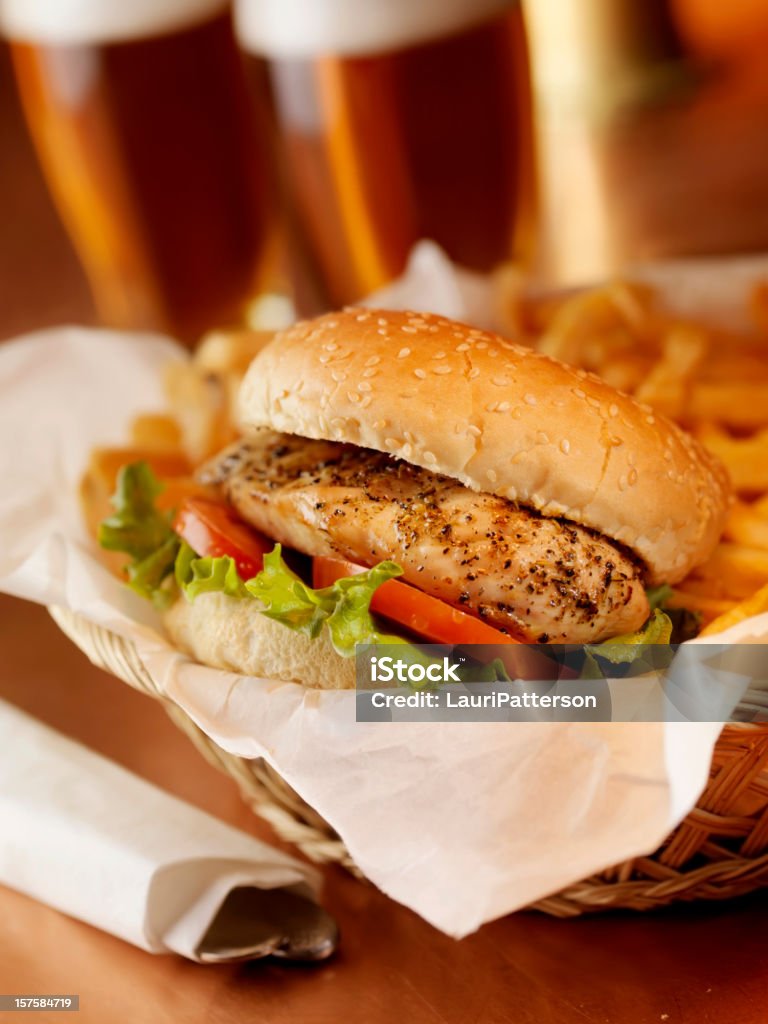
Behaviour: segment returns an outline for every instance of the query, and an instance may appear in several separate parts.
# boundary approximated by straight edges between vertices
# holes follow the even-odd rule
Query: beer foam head
[[[447,35],[516,6],[517,0],[236,0],[235,12],[238,35],[244,48],[251,52],[273,57],[298,58],[327,54],[354,56],[397,49]]]
[[[200,22],[229,6],[229,0],[0,0],[0,33],[13,40],[52,44],[76,44],[121,42],[165,34]]]

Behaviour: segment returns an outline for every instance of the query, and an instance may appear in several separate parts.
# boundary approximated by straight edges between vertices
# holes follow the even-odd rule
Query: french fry
[[[236,436],[231,417],[230,394],[223,378],[215,374],[204,375],[191,363],[173,363],[168,369],[165,380],[165,388],[171,408],[180,428],[183,450],[190,462],[197,465],[222,448]]]
[[[131,441],[136,447],[152,451],[181,453],[181,433],[177,421],[169,415],[144,414],[136,417],[131,426]]]
[[[723,425],[743,430],[754,430],[768,425],[768,383],[762,382],[740,381],[736,383],[712,382],[697,381],[693,384],[688,405],[688,416],[695,421],[715,421]]]
[[[649,306],[653,292],[642,286],[618,281],[601,288],[579,294],[565,302],[555,315],[537,346],[544,353],[570,363],[592,369],[583,359],[585,346],[594,345],[595,337],[607,334],[612,335],[614,342],[624,348],[632,348],[646,333]]]
[[[759,514],[750,505],[740,502],[732,506],[724,533],[725,537],[740,544],[757,548],[768,551],[768,518]]]
[[[676,588],[671,598],[666,602],[666,606],[673,609],[687,609],[701,613],[702,621],[706,623],[730,610],[736,604],[733,600],[711,597],[694,591]]]
[[[768,552],[760,549],[730,542],[722,542],[704,564],[696,569],[687,582],[690,587],[697,580],[706,582],[710,589],[711,596],[741,600],[748,597],[768,582]]]
[[[701,632],[702,636],[719,633],[751,617],[768,611],[768,586],[764,586],[760,590],[711,621]]]
[[[741,494],[752,495],[768,491],[768,428],[749,437],[743,438],[734,438],[715,424],[709,423],[700,426],[694,431],[697,437],[728,469],[735,490]]]
[[[689,325],[681,324],[673,327],[665,334],[661,358],[635,392],[635,397],[640,401],[644,401],[671,418],[683,418],[686,410],[692,377],[706,356],[709,346],[709,339],[702,329]]]
[[[649,372],[653,364],[649,357],[629,352],[608,357],[601,365],[595,365],[591,368],[596,372],[613,387],[628,393],[634,393]]]
[[[764,351],[746,352],[737,352],[725,351],[719,353],[712,348],[708,357],[699,367],[698,378],[702,381],[721,383],[738,383],[747,381],[756,382],[768,382],[768,362]]]
[[[240,375],[244,374],[252,360],[258,353],[274,336],[273,331],[238,330],[215,330],[204,336],[193,357],[194,366],[203,374],[213,373],[221,375],[235,374]]]

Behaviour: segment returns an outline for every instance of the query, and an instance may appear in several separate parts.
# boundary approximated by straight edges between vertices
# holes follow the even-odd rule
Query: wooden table
[[[78,992],[82,998],[79,1020],[102,1024],[263,1021],[321,1024],[350,1020],[374,1024],[392,1021],[533,1024],[763,1024],[768,1018],[768,951],[764,939],[768,899],[765,894],[727,905],[684,907],[653,915],[620,914],[564,921],[524,912],[490,924],[459,944],[439,934],[410,912],[336,868],[326,869],[325,903],[341,924],[343,943],[337,958],[322,967],[306,969],[262,962],[243,967],[200,967],[174,957],[153,957],[11,891],[0,889],[0,992]],[[272,840],[269,828],[246,811],[232,782],[204,763],[158,705],[96,669],[60,634],[43,609],[0,595],[0,695],[171,792],[260,837]],[[0,135],[4,141],[0,171],[0,337],[44,323],[93,320],[90,301],[68,244],[51,211],[10,96],[7,64],[0,59]],[[753,184],[768,206],[768,179]],[[60,1017],[40,1012],[30,1019],[59,1021]]]

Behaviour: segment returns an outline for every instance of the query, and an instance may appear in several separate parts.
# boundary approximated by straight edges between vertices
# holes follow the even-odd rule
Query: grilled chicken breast
[[[200,470],[201,482],[218,485],[243,519],[275,539],[306,554],[337,556],[369,566],[388,558],[403,566],[404,580],[450,604],[465,609],[512,636],[533,642],[592,642],[639,629],[650,613],[639,568],[628,554],[602,536],[568,521],[543,517],[508,500],[472,490],[454,480],[382,454],[355,446],[265,431],[229,447]]]

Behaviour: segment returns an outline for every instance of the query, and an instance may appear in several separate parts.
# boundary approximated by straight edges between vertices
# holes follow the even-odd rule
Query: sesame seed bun
[[[499,336],[427,313],[348,310],[298,324],[278,334],[253,360],[242,385],[239,410],[241,425],[246,429],[268,426],[282,432],[349,443],[374,449],[453,478],[472,489],[502,496],[550,516],[563,517],[593,529],[631,549],[645,565],[647,583],[677,582],[709,555],[722,530],[728,502],[728,480],[724,468],[688,435],[664,417],[584,371],[577,370]]]

